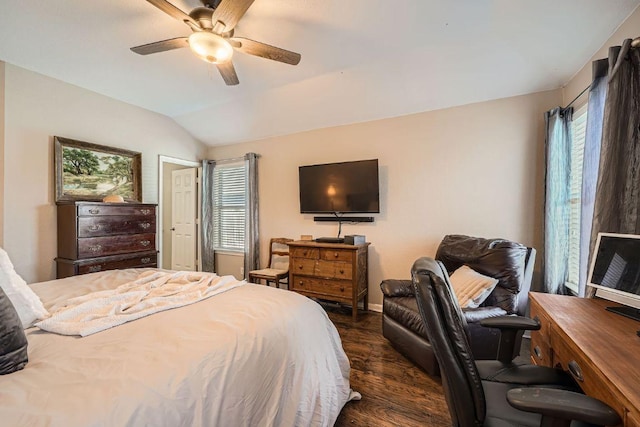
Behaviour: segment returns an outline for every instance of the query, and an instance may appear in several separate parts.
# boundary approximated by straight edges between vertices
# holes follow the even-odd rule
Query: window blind
[[[570,185],[569,252],[568,276],[566,286],[574,292],[578,293],[579,270],[580,256],[580,235],[581,213],[581,205],[584,147],[586,133],[587,115],[587,106],[586,104],[574,113],[572,125],[570,172]]]
[[[244,252],[246,196],[246,173],[244,165],[222,165],[214,169],[213,199],[214,249],[224,251],[237,251]]]

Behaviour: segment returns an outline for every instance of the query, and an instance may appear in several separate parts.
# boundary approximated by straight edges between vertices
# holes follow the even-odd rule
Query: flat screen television
[[[599,233],[593,255],[588,278],[588,283],[597,289],[596,296],[609,300],[618,302],[627,306],[620,309],[611,310],[630,317],[640,316],[640,267],[640,236],[636,235],[609,233]]]
[[[380,213],[378,159],[365,160],[303,166],[299,166],[300,204],[300,213]]]

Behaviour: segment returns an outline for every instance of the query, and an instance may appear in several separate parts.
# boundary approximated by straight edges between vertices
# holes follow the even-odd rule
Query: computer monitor
[[[588,278],[588,284],[596,288],[596,296],[605,299],[617,302],[636,309],[637,310],[621,310],[625,311],[637,311],[640,307],[640,235],[608,233],[599,233],[593,255]]]

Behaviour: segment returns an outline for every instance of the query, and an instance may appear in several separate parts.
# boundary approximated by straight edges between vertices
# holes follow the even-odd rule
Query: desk
[[[531,345],[531,359],[534,364],[549,366],[558,366],[572,374],[585,393],[605,402],[618,412],[622,419],[625,427],[640,427],[640,338],[636,334],[636,330],[640,329],[640,322],[606,311],[604,307],[618,305],[613,302],[597,299],[588,299],[565,296],[536,293],[531,292],[530,297],[530,313],[532,318],[538,317],[541,324],[541,330],[532,332]]]

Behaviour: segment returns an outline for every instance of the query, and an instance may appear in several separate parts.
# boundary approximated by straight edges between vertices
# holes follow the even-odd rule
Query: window
[[[244,164],[218,165],[214,170],[213,205],[214,249],[222,251],[244,252],[245,230],[246,190],[246,169]]]
[[[580,259],[580,236],[582,193],[583,163],[584,148],[587,119],[587,104],[574,112],[572,124],[571,147],[571,157],[570,162],[571,168],[570,181],[569,245],[569,254],[568,277],[566,285],[572,291],[577,294],[578,290]]]

